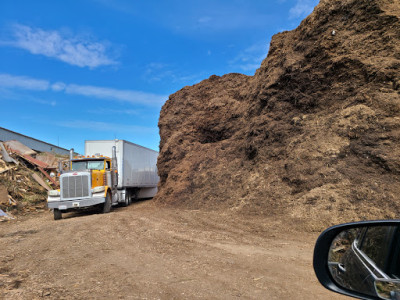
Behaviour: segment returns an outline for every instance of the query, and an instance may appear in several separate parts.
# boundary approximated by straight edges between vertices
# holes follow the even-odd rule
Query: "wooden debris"
[[[47,191],[54,189],[58,187],[57,179],[49,175],[50,171],[55,175],[57,166],[59,160],[64,160],[67,158],[56,156],[50,153],[34,154],[27,149],[28,152],[19,150],[25,149],[19,145],[18,147],[6,147],[0,142],[0,209],[8,215],[28,214],[46,209]],[[0,217],[0,222],[6,222],[12,219],[5,217]]]
[[[4,145],[12,152],[18,153],[24,155],[35,155],[37,152],[31,149],[25,145],[20,142],[16,140],[15,140],[4,141]]]
[[[0,204],[4,204],[4,205],[9,203],[9,197],[7,189],[2,185],[0,185]]]
[[[6,150],[2,142],[0,142],[0,151],[2,155],[2,159],[6,162],[12,162],[16,164],[18,164],[18,162],[11,157]]]
[[[20,157],[32,164],[38,167],[43,168],[48,168],[48,165],[45,163],[32,157],[33,156],[20,154],[17,153]]]
[[[42,169],[44,168],[39,167],[38,168],[47,178],[55,187],[57,187],[57,183],[55,181],[47,172]]]
[[[10,205],[15,206],[17,205],[17,203],[9,194],[8,196],[8,200]]]
[[[51,189],[41,177],[35,173],[30,174],[32,175],[33,179],[37,180],[35,181],[37,182],[48,191],[51,190]]]
[[[51,153],[45,152],[44,152],[36,155],[36,159],[45,163],[49,166],[47,167],[51,169],[56,169],[58,166],[58,160],[56,156]]]
[[[16,167],[9,167],[7,168],[0,168],[0,174],[4,173],[11,170],[16,169]]]

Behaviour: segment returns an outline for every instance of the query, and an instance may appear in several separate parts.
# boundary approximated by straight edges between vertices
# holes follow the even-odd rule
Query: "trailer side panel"
[[[112,155],[112,147],[116,145],[116,153],[118,165],[118,188],[137,187],[139,188],[144,187],[156,187],[159,180],[156,167],[158,152],[148,148],[123,140],[98,140],[96,141],[85,141],[85,155],[92,155],[99,154],[111,157]]]

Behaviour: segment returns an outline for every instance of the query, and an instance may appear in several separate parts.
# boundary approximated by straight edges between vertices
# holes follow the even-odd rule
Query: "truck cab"
[[[92,188],[100,186],[105,186],[107,181],[106,176],[107,176],[107,172],[111,171],[111,159],[107,157],[97,156],[91,157],[84,157],[79,159],[77,158],[72,160],[71,163],[70,170],[76,172],[89,170],[91,173],[92,184]]]
[[[63,172],[60,176],[60,190],[49,191],[48,196],[48,207],[53,209],[54,213],[54,219],[61,219],[62,213],[81,208],[92,206],[97,206],[105,213],[109,212],[112,204],[118,202],[118,196],[116,190],[118,178],[117,170],[113,168],[112,159],[108,157],[100,155],[72,157],[71,156],[69,170]]]

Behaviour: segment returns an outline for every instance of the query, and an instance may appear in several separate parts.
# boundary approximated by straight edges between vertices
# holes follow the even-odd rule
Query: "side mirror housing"
[[[400,291],[400,281],[397,274],[400,269],[400,259],[398,260],[400,252],[400,220],[386,220],[382,221],[366,221],[336,225],[323,231],[317,240],[314,251],[313,264],[315,273],[320,283],[326,288],[334,292],[357,298],[368,299],[399,299]]]

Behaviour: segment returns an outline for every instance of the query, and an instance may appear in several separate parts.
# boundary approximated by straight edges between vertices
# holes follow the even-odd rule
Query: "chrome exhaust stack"
[[[74,152],[74,148],[71,148],[69,152],[69,165],[68,170],[71,170],[72,163],[71,163],[73,158]],[[62,173],[61,171],[60,174]]]
[[[116,150],[116,146],[113,146],[112,149],[112,168],[113,170],[117,170],[118,169],[117,165]]]
[[[112,173],[113,183],[112,187],[115,188],[117,187],[118,183],[118,177],[117,173],[118,167],[117,163],[116,150],[116,146],[113,146],[112,149]]]
[[[63,172],[63,163],[64,162],[60,161],[58,163],[58,173],[61,175]]]
[[[71,148],[69,152],[69,160],[71,161],[73,159],[74,149],[75,148]]]

